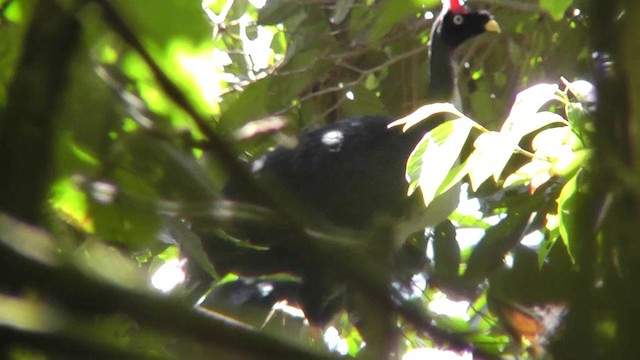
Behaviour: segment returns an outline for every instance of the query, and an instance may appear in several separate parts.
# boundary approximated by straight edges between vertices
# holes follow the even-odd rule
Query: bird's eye
[[[461,25],[464,21],[464,17],[461,15],[455,15],[453,18],[453,23],[456,25]]]

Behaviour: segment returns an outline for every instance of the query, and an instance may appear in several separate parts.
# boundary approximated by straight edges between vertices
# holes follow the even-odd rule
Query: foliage
[[[590,9],[581,1],[471,1],[491,8],[505,33],[481,37],[457,51],[464,113],[448,104],[422,105],[426,96],[426,51],[432,17],[440,5],[439,1],[268,1],[262,8],[247,0],[209,1],[0,0],[0,174],[0,349],[6,358],[337,358],[329,349],[353,356],[384,358],[385,341],[399,327],[403,337],[394,346],[409,357],[444,348],[490,358],[533,358],[547,354],[560,358],[602,357],[613,350],[622,359],[634,349],[627,335],[634,324],[635,304],[624,301],[627,289],[636,296],[637,246],[633,241],[637,174],[633,160],[636,119],[609,105],[627,99],[621,76],[634,73],[627,52],[620,52],[587,32],[589,22],[602,32],[628,18],[594,0]],[[274,146],[293,144],[298,129],[358,114],[408,115],[395,123],[409,127],[437,112],[448,112],[454,119],[427,133],[407,163],[408,191],[421,191],[426,204],[459,182],[467,182],[475,208],[461,207],[450,217],[454,223],[434,228],[429,246],[413,238],[407,244],[406,262],[427,252],[430,262],[413,273],[412,281],[389,290],[385,264],[364,254],[353,234],[327,232],[304,247],[328,264],[327,279],[337,274],[353,283],[361,315],[375,324],[393,323],[391,332],[359,326],[345,311],[333,322],[334,341],[327,345],[283,303],[274,309],[247,305],[216,309],[244,323],[190,308],[214,281],[215,290],[246,280],[233,275],[221,278],[202,249],[198,233],[219,232],[231,221],[301,227],[293,210],[277,199],[271,210],[226,202],[219,192],[230,177],[256,190],[244,164]],[[165,262],[188,268],[191,278],[168,297],[152,288],[150,278]],[[590,35],[605,67],[623,64],[603,78],[591,69]],[[562,87],[555,84],[561,75],[569,79],[587,78],[619,95],[612,101],[602,90],[595,100],[588,82],[564,80]],[[260,278],[271,283],[297,284],[300,280],[284,273]],[[632,1],[619,3],[626,12],[638,14]],[[452,314],[441,308],[443,303],[463,308]],[[385,232],[371,229],[370,238],[381,239]],[[230,238],[234,249],[248,245]],[[611,128],[602,125],[605,116],[611,116]]]
[[[468,175],[471,190],[476,190],[491,177],[503,187],[526,185],[534,192],[553,177],[562,177],[567,182],[558,195],[558,207],[548,220],[547,230],[556,233],[555,237],[548,239],[548,248],[541,248],[542,254],[540,260],[541,266],[557,235],[558,228],[571,255],[576,245],[570,232],[572,207],[571,202],[582,190],[584,180],[579,177],[590,158],[591,150],[587,146],[593,126],[587,107],[592,106],[585,99],[594,96],[594,86],[584,80],[573,83],[567,83],[564,91],[560,92],[556,84],[538,84],[519,93],[511,110],[500,131],[491,131],[465,116],[451,104],[432,104],[423,106],[410,115],[391,123],[390,127],[402,125],[405,131],[435,114],[444,112],[452,114],[457,118],[445,122],[426,134],[417,146],[408,161],[406,175],[409,182],[409,194],[420,187],[426,207],[437,196],[442,194]],[[461,153],[472,128],[480,130],[481,134],[474,142],[474,149],[462,163],[453,168],[455,161]],[[531,159],[511,174],[502,174],[510,159],[517,152]],[[555,100],[564,105],[565,119],[561,115],[548,111],[540,111],[541,106]],[[535,132],[536,134],[531,142],[531,152],[519,146],[524,137]],[[429,165],[439,163],[440,176],[434,173]],[[579,94],[570,99],[570,91]]]

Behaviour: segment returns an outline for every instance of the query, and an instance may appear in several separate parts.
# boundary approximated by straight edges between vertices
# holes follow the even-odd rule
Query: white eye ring
[[[463,16],[458,14],[459,15],[454,15],[453,19],[453,23],[456,25],[460,25],[464,22],[464,18]]]

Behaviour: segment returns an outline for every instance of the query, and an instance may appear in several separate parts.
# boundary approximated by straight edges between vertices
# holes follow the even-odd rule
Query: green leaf
[[[593,154],[593,150],[589,149],[582,149],[574,152],[570,162],[565,163],[561,164],[556,164],[555,169],[555,174],[566,177],[571,177],[575,175],[580,169],[585,168],[591,159]]]
[[[549,13],[556,22],[562,19],[568,7],[572,4],[573,0],[540,0],[540,7]]]
[[[0,212],[0,243],[5,246],[20,254],[20,255],[47,265],[57,265],[59,262],[55,240],[47,233],[38,228],[29,225]]]
[[[49,306],[43,301],[33,296],[23,298],[15,296],[10,296],[0,292],[0,321],[4,327],[14,328],[37,333],[44,333],[54,328],[54,324],[60,324],[68,320],[62,312],[56,310]],[[19,359],[31,359],[29,355],[22,357],[16,357]],[[33,358],[47,358],[43,356]],[[8,358],[17,358],[9,355]]]
[[[368,113],[383,114],[387,112],[383,104],[381,103],[380,98],[375,95],[375,92],[367,89],[363,86],[358,86],[351,89],[354,96],[353,100],[347,100],[342,103],[342,116],[346,117],[355,116]]]
[[[462,164],[458,165],[451,169],[442,183],[436,194],[436,196],[444,193],[460,182],[468,174],[470,167],[470,163],[468,158]]]
[[[496,357],[499,357],[505,350],[506,344],[510,344],[512,340],[509,336],[504,335],[482,334],[475,334],[468,339],[479,349],[482,349],[482,351],[492,354],[496,354]]]
[[[330,21],[335,24],[340,24],[348,15],[350,11],[354,6],[355,0],[337,0],[335,6],[334,4],[334,9]]]
[[[418,144],[410,156],[407,165],[406,177],[410,184],[417,180],[421,189],[425,205],[428,206],[438,193],[449,172],[455,164],[474,123],[467,118],[461,118],[449,121],[442,124],[426,134]]]
[[[210,275],[215,279],[219,279],[219,277],[206,255],[201,242],[197,235],[192,232],[183,222],[176,219],[167,219],[166,224],[168,229],[172,235],[179,243],[187,255],[196,262],[198,266]]]
[[[505,167],[512,156],[523,136],[554,123],[567,124],[566,120],[554,113],[546,111],[538,112],[541,107],[546,103],[557,98],[558,85],[552,84],[540,84],[531,87],[519,93],[509,115],[503,125],[500,132],[488,132],[480,135],[474,144],[475,149],[469,158],[469,173],[472,189],[477,190],[489,177],[493,176],[494,180],[498,181]]]
[[[516,97],[514,104],[511,109],[510,113],[500,132],[512,132],[523,136],[536,129],[531,130],[529,122],[530,117],[535,115],[544,104],[552,100],[557,99],[556,93],[559,89],[556,84],[537,84],[520,92]],[[549,115],[543,115],[542,122],[549,121],[563,121],[557,118],[554,118]],[[550,119],[545,120],[548,116]]]
[[[518,184],[522,185],[523,184],[534,183],[538,184],[547,181],[551,175],[552,164],[547,161],[534,159],[531,162],[527,163],[511,174],[504,180],[503,187],[512,186]]]
[[[539,268],[542,268],[553,247],[560,236],[558,227],[548,232],[545,236],[538,250],[538,264]]]
[[[22,44],[26,29],[34,7],[36,2],[17,1],[3,2],[3,6],[8,6],[2,15],[12,23],[6,24],[0,16],[0,55],[0,86],[0,108],[4,107],[7,96],[7,88],[12,78],[24,47]]]
[[[189,153],[166,141],[144,134],[137,134],[127,138],[118,144],[116,155],[120,165],[116,173],[116,179],[121,187],[121,191],[133,197],[142,198],[155,195],[146,191],[142,192],[143,189],[153,189],[156,195],[161,195],[163,199],[196,200],[204,202],[218,197],[215,183],[205,168]],[[140,193],[145,195],[139,197]]]
[[[501,200],[501,206],[505,207],[507,217],[487,230],[484,236],[474,249],[467,262],[467,268],[463,274],[464,281],[470,284],[477,284],[502,265],[504,256],[520,242],[532,219],[533,212],[539,214],[547,210],[550,202],[556,198],[560,189],[557,182],[549,182],[537,189],[533,195],[526,192],[518,192]]]
[[[463,113],[458,110],[453,104],[447,103],[435,103],[422,106],[410,114],[400,119],[394,121],[387,126],[389,128],[402,125],[404,132],[424,120],[436,114],[445,113],[453,114],[459,118],[466,118]],[[477,126],[480,125],[473,123]]]
[[[435,315],[434,319],[437,326],[446,330],[452,333],[472,333],[473,329],[471,328],[471,324],[465,319],[460,318],[456,317],[441,315]]]
[[[369,42],[377,42],[395,26],[402,20],[412,16],[423,10],[420,2],[413,0],[395,0],[391,1],[382,2],[380,8],[377,13],[378,15],[376,21],[370,26],[368,26],[369,36]]]
[[[585,108],[582,103],[576,102],[568,102],[565,108],[566,114],[572,130],[580,140],[584,146],[589,146],[591,145],[595,130],[595,126],[593,122],[593,113]]]
[[[467,268],[464,273],[464,278],[471,283],[476,284],[487,276],[502,264],[503,259],[505,255],[515,244],[519,243],[529,222],[530,215],[530,211],[512,211],[506,218],[496,225],[487,230],[482,240],[478,243],[467,261]],[[527,204],[523,204],[523,208],[529,207],[533,208],[533,201],[530,199]]]
[[[305,14],[304,7],[295,2],[293,2],[286,0],[271,0],[266,2],[265,6],[259,11],[259,16],[258,25],[276,25],[284,22],[295,16],[298,13]]]
[[[518,117],[512,119],[510,116],[505,125],[509,124],[512,128],[508,131],[519,137],[518,141],[524,136],[553,123],[558,123],[568,125],[567,121],[557,114],[547,111],[533,113],[528,116],[525,115]]]
[[[211,27],[205,14],[202,9],[202,1],[167,0],[160,4],[153,0],[139,0],[135,1],[117,0],[112,2],[136,34],[143,37],[146,42],[151,42],[155,45],[163,48],[179,37],[196,41],[206,41],[210,39]]]
[[[581,232],[581,225],[574,215],[576,207],[579,203],[579,189],[578,185],[579,173],[566,183],[562,190],[558,199],[559,232],[572,260],[575,263],[580,241],[579,235]]]
[[[234,92],[223,96],[223,101],[221,105],[221,118],[218,125],[220,132],[228,132],[236,129],[247,122],[265,117],[269,112],[269,107],[273,104],[268,101],[273,98],[269,94],[269,87],[274,78],[267,77],[254,82],[244,88],[243,92]],[[285,104],[278,104],[276,100],[276,106]]]
[[[73,263],[84,272],[97,278],[133,290],[138,290],[147,288],[148,280],[146,273],[143,272],[138,263],[125,253],[103,242],[92,239],[84,243],[73,251]],[[104,271],[104,269],[109,269],[109,271]]]
[[[490,132],[479,135],[474,144],[476,148],[473,153],[469,156],[469,175],[472,189],[476,191],[487,179],[493,175],[496,180],[499,176],[511,157],[518,144],[514,142],[513,138],[501,132]]]
[[[145,209],[133,207],[129,204],[124,204],[116,203],[110,204],[100,203],[96,201],[89,201],[89,209],[94,222],[95,234],[101,238],[122,243],[132,250],[139,250],[144,249],[157,242],[158,236],[162,228],[162,219],[157,215]]]

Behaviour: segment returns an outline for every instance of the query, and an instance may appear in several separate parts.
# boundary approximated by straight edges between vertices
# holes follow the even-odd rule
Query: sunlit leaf
[[[481,134],[475,142],[475,150],[469,158],[470,165],[469,176],[471,181],[472,189],[477,190],[489,177],[493,176],[494,181],[498,181],[505,167],[524,136],[554,123],[567,124],[566,120],[554,113],[546,111],[538,112],[541,106],[550,101],[557,98],[556,93],[558,89],[557,85],[551,84],[539,84],[525,90],[518,94],[515,102],[507,119],[504,123],[499,133],[493,132]],[[519,174],[508,177],[507,185],[526,180],[528,168],[520,169]],[[535,166],[539,171],[539,164]],[[532,174],[529,179],[533,178]]]
[[[428,205],[433,200],[446,177],[456,161],[473,125],[472,121],[466,118],[459,118],[440,125],[425,135],[411,154],[407,166],[407,171],[406,176],[409,183],[415,182],[417,176],[425,204]]]
[[[93,167],[97,167],[100,163],[98,159],[92,154],[78,146],[72,143],[68,143],[71,150],[77,158],[89,165]]]
[[[562,19],[568,7],[572,4],[573,0],[541,0],[540,3],[541,8],[548,12],[553,18],[553,19],[557,21]]]
[[[574,213],[579,202],[579,177],[577,174],[567,182],[563,188],[558,199],[558,207],[559,229],[560,234],[565,245],[568,250],[571,257],[574,262],[576,261],[576,252],[581,241],[578,235],[581,231],[580,229],[582,225],[576,217]]]
[[[559,89],[557,85],[553,84],[538,84],[524,90],[517,95],[515,102],[508,117],[503,126],[501,131],[510,131],[519,133],[522,136],[526,135],[531,126],[527,119],[536,114],[541,107],[546,103],[557,98],[556,93]],[[549,115],[542,115],[551,117],[550,122],[563,120],[554,118]]]
[[[504,352],[506,346],[511,342],[511,338],[506,335],[480,334],[476,334],[469,338],[475,345],[476,343],[477,348],[490,353],[497,354]]]
[[[545,226],[546,229],[545,236],[538,250],[538,264],[541,269],[551,251],[551,250],[560,236],[559,227],[559,221],[557,215],[547,215],[547,220]]]
[[[202,1],[193,1],[171,0],[164,1],[161,6],[153,0],[141,0],[137,1],[117,0],[112,3],[137,34],[143,34],[145,42],[158,47],[164,47],[177,38],[183,38],[202,41],[207,41],[212,33],[206,14],[202,11]]]
[[[168,230],[175,239],[177,239],[185,253],[198,264],[198,266],[209,274],[215,279],[219,279],[220,278],[205,253],[199,238],[183,223],[175,219],[169,219],[167,222],[167,226]]]
[[[62,314],[52,309],[42,302],[32,299],[26,299],[4,295],[0,295],[0,326],[5,327],[16,328],[32,332],[37,332],[50,331],[60,327],[61,323],[67,320]]]
[[[52,195],[49,201],[52,207],[64,220],[81,229],[88,232],[94,232],[93,223],[88,212],[88,200],[85,192],[77,186],[71,178],[58,180],[52,187]]]
[[[138,264],[131,257],[104,243],[96,240],[92,240],[86,242],[76,249],[74,253],[74,262],[79,268],[96,277],[133,290],[139,290],[148,288],[148,282],[146,273],[142,272]],[[110,271],[103,271],[108,268]]]
[[[441,315],[437,315],[434,319],[438,326],[447,330],[450,332],[467,334],[474,332],[467,320],[461,318]]]
[[[557,153],[560,147],[568,147],[571,151],[572,139],[573,134],[568,126],[563,127],[557,127],[544,130],[537,134],[532,141],[532,148],[541,154],[548,155],[558,154]]]
[[[502,129],[502,131],[508,131],[518,137],[518,140],[524,136],[553,123],[568,124],[566,120],[559,115],[548,111],[542,111],[540,112],[534,112],[528,115],[522,114],[517,117],[509,117]]]
[[[573,82],[570,82],[563,77],[561,79],[565,85],[567,90],[572,94],[576,96],[577,100],[581,103],[595,103],[597,100],[597,90],[593,84],[585,80],[577,80]]]
[[[470,162],[469,176],[473,191],[477,190],[489,177],[493,176],[497,179],[508,162],[517,146],[517,142],[514,142],[513,139],[502,133],[494,132],[482,133],[476,140],[474,144],[475,150],[470,156],[468,161]]]
[[[48,265],[55,265],[59,263],[56,245],[53,238],[47,233],[35,227],[23,223],[3,213],[0,213],[0,242],[5,246],[28,258],[41,262]]]
[[[481,216],[481,213],[477,214],[478,215],[461,213],[459,208],[451,214],[449,218],[453,221],[458,225],[458,229],[472,229],[485,230],[491,227],[492,225],[482,219],[478,219],[479,216]]]
[[[593,151],[590,149],[584,149],[577,151],[573,152],[573,156],[565,161],[561,161],[554,165],[554,174],[567,177],[571,177],[575,175],[581,168],[585,168],[588,164],[593,155]]]
[[[535,155],[539,162],[545,160],[550,163],[549,176],[558,174],[567,176],[571,176],[578,169],[586,164],[591,155],[591,151],[586,149],[575,151],[574,150],[579,141],[574,132],[568,127],[562,127],[547,129],[536,135],[532,142],[532,146],[535,151]]]
[[[436,194],[437,195],[443,194],[464,179],[464,177],[468,174],[471,164],[468,158],[463,163],[453,167],[449,172],[446,177],[441,184]]]
[[[531,162],[527,163],[507,177],[503,184],[503,188],[517,184],[522,184],[535,183],[535,187],[536,187],[545,182],[550,178],[552,165],[549,161],[533,160]]]
[[[456,109],[454,105],[449,103],[435,103],[422,106],[410,114],[400,119],[394,121],[388,125],[388,128],[394,127],[402,125],[405,132],[420,122],[427,119],[435,114],[444,113],[452,114],[459,118],[466,118],[463,113]]]
[[[224,90],[222,83],[224,68],[219,65],[213,55],[213,48],[211,44],[205,44],[199,47],[196,47],[186,41],[181,41],[176,39],[168,45],[167,54],[163,58],[166,63],[165,67],[172,69],[174,78],[180,79],[179,84],[192,99],[194,104],[205,113],[217,114],[219,110],[219,105],[218,101]]]
[[[584,146],[590,146],[595,130],[595,126],[593,122],[593,112],[585,107],[582,103],[570,102],[565,108],[568,121],[571,125],[571,129],[578,137]]]

